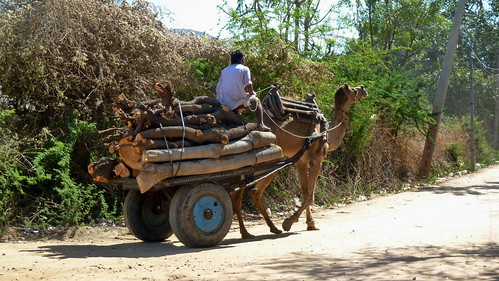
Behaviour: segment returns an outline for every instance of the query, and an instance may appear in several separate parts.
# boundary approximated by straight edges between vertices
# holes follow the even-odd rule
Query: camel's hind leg
[[[249,239],[254,237],[254,235],[250,234],[245,227],[241,211],[242,207],[242,199],[244,191],[244,188],[242,188],[236,191],[235,191],[230,194],[231,196],[232,204],[237,216],[240,230],[241,237],[244,239]]]
[[[271,220],[264,206],[263,197],[264,192],[271,182],[276,175],[275,173],[267,178],[262,180],[255,185],[255,187],[250,190],[249,193],[250,198],[254,203],[260,212],[263,216],[271,232],[276,234],[280,234],[283,232],[277,228]]]

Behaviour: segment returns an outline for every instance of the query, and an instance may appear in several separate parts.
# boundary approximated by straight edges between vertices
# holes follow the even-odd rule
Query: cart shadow
[[[238,244],[247,243],[252,243],[265,240],[279,239],[291,236],[297,233],[285,233],[279,235],[271,234],[258,236],[251,239],[231,238],[223,240],[216,246],[208,248],[190,248],[177,241],[170,241],[158,243],[150,243],[138,241],[107,245],[99,245],[91,243],[87,244],[71,245],[48,245],[40,246],[36,249],[23,251],[33,254],[40,255],[47,258],[54,259],[75,259],[98,258],[140,258],[159,257],[172,256],[190,253],[204,252],[224,248],[231,248]]]
[[[219,245],[224,247],[229,246],[229,247],[235,245],[239,244],[243,244],[262,241],[267,240],[271,240],[280,239],[292,236],[293,235],[299,234],[300,230],[296,232],[287,232],[279,234],[271,234],[259,235],[252,238],[247,239],[237,238],[228,238],[221,241]]]

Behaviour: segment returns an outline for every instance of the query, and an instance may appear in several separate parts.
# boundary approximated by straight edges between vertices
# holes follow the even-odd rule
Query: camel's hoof
[[[287,218],[283,221],[282,226],[285,231],[289,231],[290,230],[293,223],[291,219],[289,218]]]
[[[314,226],[307,226],[307,231],[320,230],[320,229]]]
[[[250,239],[255,238],[255,236],[249,233],[244,233],[246,234],[241,234],[242,239]]]
[[[276,228],[275,229],[271,229],[270,231],[275,234],[282,234],[282,231]]]

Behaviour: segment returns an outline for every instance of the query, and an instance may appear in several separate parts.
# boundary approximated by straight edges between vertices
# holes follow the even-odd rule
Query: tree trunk
[[[436,123],[429,126],[419,172],[419,176],[423,178],[428,176],[432,166],[432,160],[438,131],[442,117],[442,112],[444,104],[454,56],[456,51],[460,28],[465,8],[466,0],[460,0],[458,1],[453,23],[450,34],[449,39],[440,77],[437,91],[433,105],[432,115]]]

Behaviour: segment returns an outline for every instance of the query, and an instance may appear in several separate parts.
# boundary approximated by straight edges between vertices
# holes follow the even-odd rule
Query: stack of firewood
[[[162,98],[155,100],[139,102],[129,100],[122,93],[114,104],[113,110],[126,127],[103,130],[103,142],[108,146],[109,152],[118,156],[118,158],[103,158],[89,165],[88,171],[95,181],[106,182],[110,179],[119,177],[123,178],[134,177],[143,193],[160,181],[173,177],[215,173],[263,163],[282,158],[281,148],[273,144],[275,140],[274,133],[257,131],[257,123],[247,123],[236,113],[223,106],[213,97],[202,96],[189,101],[180,101],[174,97],[169,83],[162,85],[157,82],[154,86]]]

